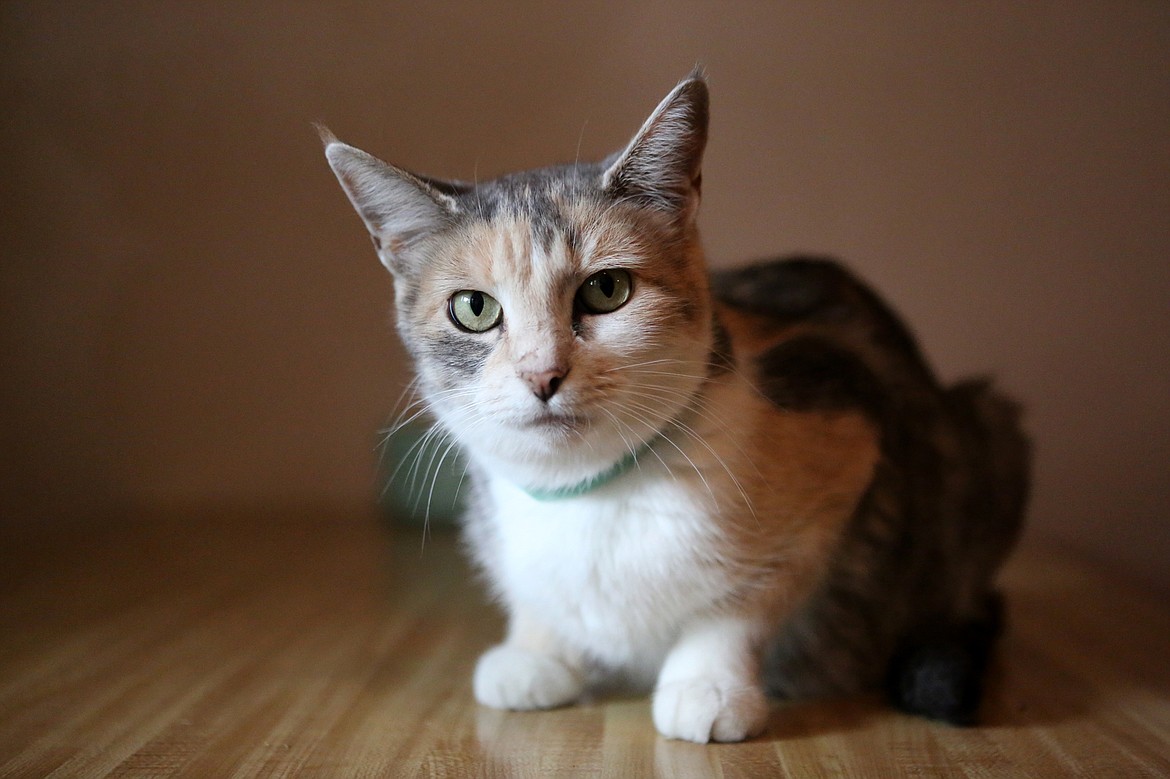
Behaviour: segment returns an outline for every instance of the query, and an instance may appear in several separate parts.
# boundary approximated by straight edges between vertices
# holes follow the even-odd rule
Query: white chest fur
[[[688,621],[726,594],[729,584],[716,558],[718,539],[708,491],[698,479],[689,480],[651,472],[633,472],[585,496],[548,502],[537,501],[507,482],[493,482],[497,546],[487,562],[509,605],[541,621],[564,642],[605,665],[625,667],[634,672],[653,672]]]

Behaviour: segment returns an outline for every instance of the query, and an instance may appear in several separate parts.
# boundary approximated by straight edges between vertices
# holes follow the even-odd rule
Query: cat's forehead
[[[595,182],[597,177],[568,166],[564,168],[518,174],[491,182],[466,195],[463,205],[468,218],[460,232],[463,270],[493,278],[535,282],[569,274],[575,276],[618,264],[635,268],[641,261],[643,238],[637,222],[628,210],[606,199]]]
[[[574,228],[571,212],[586,204],[595,202],[602,196],[600,167],[594,165],[567,165],[548,167],[508,174],[475,186],[463,195],[461,206],[473,219],[489,223],[498,222],[505,225],[520,219],[529,224],[535,239],[545,244],[567,235],[571,241]]]
[[[604,255],[599,252],[600,246],[589,223],[574,219],[577,210],[571,206],[559,214],[520,212],[501,212],[488,219],[477,219],[465,226],[454,272],[489,288],[518,287],[533,290],[573,286],[581,275],[590,273]]]

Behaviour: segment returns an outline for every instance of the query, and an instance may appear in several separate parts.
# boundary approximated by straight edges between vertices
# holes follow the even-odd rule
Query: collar
[[[578,483],[552,489],[530,488],[521,488],[528,495],[538,501],[549,502],[582,496],[615,480],[636,466],[640,457],[646,454],[662,435],[658,434],[636,451],[630,452],[622,459],[606,470]]]

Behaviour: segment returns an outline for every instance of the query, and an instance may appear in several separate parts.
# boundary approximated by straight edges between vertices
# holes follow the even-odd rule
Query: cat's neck
[[[639,448],[632,450],[608,469],[574,484],[552,489],[533,487],[521,488],[531,497],[542,502],[551,502],[584,496],[597,490],[621,478],[630,472],[637,469],[641,460],[654,456],[652,450],[664,437],[657,436]]]
[[[673,419],[660,430],[648,430],[640,440],[619,439],[604,453],[598,447],[568,446],[562,451],[554,453],[534,453],[530,456],[508,457],[496,455],[472,457],[490,478],[504,482],[539,500],[550,501],[586,495],[623,478],[631,471],[638,471],[645,463],[658,462],[661,458],[655,455],[655,449],[665,441],[678,422]],[[689,416],[689,410],[685,409],[679,414]],[[696,398],[701,390],[696,390]]]

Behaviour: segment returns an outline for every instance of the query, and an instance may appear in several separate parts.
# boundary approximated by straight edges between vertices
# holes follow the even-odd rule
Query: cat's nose
[[[556,369],[551,370],[522,372],[521,377],[528,385],[536,396],[543,402],[548,402],[560,388],[568,370]]]

